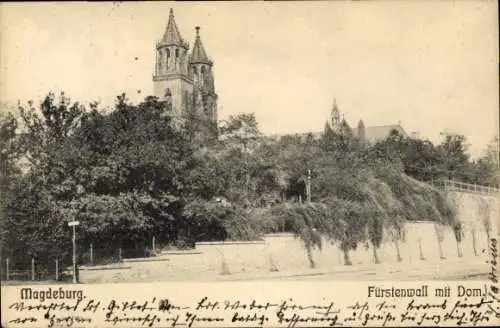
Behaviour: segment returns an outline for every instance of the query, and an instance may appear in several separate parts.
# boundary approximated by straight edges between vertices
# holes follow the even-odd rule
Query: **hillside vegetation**
[[[220,130],[220,140],[198,138],[198,129],[213,130],[218,127],[207,125],[190,112],[185,119],[172,118],[165,104],[150,96],[138,105],[129,104],[124,95],[118,97],[114,111],[102,111],[95,102],[86,108],[62,95],[58,98],[50,93],[38,109],[30,104],[1,119],[2,186],[1,195],[1,256],[10,258],[13,264],[29,263],[32,257],[37,257],[37,263],[51,263],[55,258],[70,261],[71,239],[67,221],[80,220],[77,244],[85,251],[90,244],[96,245],[95,254],[103,258],[116,257],[116,248],[122,248],[124,256],[148,254],[153,235],[157,244],[191,248],[196,241],[257,239],[265,232],[292,231],[303,239],[306,248],[320,247],[323,237],[339,244],[345,255],[346,264],[350,263],[348,252],[362,243],[373,244],[374,256],[384,237],[390,237],[396,242],[404,238],[404,224],[412,220],[431,220],[439,225],[453,227],[459,242],[460,230],[454,208],[440,191],[419,180],[438,179],[440,170],[429,178],[409,174],[420,171],[405,164],[404,150],[413,145],[417,151],[423,144],[407,140],[395,134],[372,146],[357,139],[345,128],[339,134],[327,129],[321,139],[294,135],[273,139],[261,135],[254,114],[232,116]],[[311,202],[307,202],[306,184],[311,184]],[[270,199],[279,200],[278,204],[267,208]],[[79,261],[84,262],[88,253],[81,251]],[[447,144],[456,146],[457,139],[449,139]],[[448,149],[445,143],[433,150]]]

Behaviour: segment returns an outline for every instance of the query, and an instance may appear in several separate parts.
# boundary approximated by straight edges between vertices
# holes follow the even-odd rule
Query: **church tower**
[[[155,72],[153,77],[154,85],[154,95],[162,101],[166,101],[170,104],[174,115],[179,116],[189,109],[191,102],[191,95],[193,91],[193,81],[189,78],[188,69],[188,55],[189,45],[182,39],[174,18],[173,10],[170,9],[168,23],[162,39],[156,44],[156,59]]]
[[[331,113],[331,127],[334,133],[340,133],[341,123],[340,118],[340,114],[339,110],[337,106],[336,100],[334,97],[333,101],[333,105]]]
[[[175,21],[173,10],[171,8],[166,29],[162,38],[156,45],[156,60],[153,78],[154,86],[154,94],[161,101],[166,101],[171,107],[173,116],[183,116],[187,114],[195,114],[203,123],[207,122],[210,129],[217,125],[217,95],[215,91],[213,71],[213,63],[207,55],[200,37],[200,28],[196,26],[196,35],[193,49],[189,53],[189,46],[181,36]]]
[[[189,73],[194,82],[193,94],[195,102],[196,113],[205,119],[212,122],[217,122],[217,94],[215,93],[214,78],[212,69],[213,63],[208,57],[202,43],[200,35],[200,27],[197,25],[195,42],[189,59]]]

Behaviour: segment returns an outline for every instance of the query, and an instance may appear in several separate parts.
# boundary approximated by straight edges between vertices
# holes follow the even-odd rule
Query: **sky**
[[[467,137],[472,155],[477,156],[498,131],[499,123],[498,28],[497,1],[432,1],[286,2],[238,2],[177,3],[171,2],[79,3],[0,3],[0,101],[10,104],[42,99],[49,91],[57,92],[64,91],[74,101],[87,102],[98,100],[105,106],[113,104],[117,95],[125,91],[131,101],[138,102],[153,91],[152,77],[155,57],[155,42],[162,37],[172,7],[182,37],[193,46],[196,26],[201,26],[200,34],[206,51],[214,62],[215,85],[219,98],[219,119],[242,112],[255,112],[262,131],[267,134],[322,131],[331,109],[334,98],[349,124],[354,127],[361,118],[367,126],[401,123],[408,134],[418,130],[421,137],[439,143],[441,132],[459,133]]]

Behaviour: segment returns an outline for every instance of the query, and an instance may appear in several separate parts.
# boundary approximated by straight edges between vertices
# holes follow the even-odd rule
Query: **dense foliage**
[[[235,239],[240,240],[256,239],[265,232],[290,231],[301,237],[309,254],[312,248],[321,246],[324,239],[338,244],[344,252],[346,264],[350,264],[349,253],[361,243],[372,243],[377,262],[377,249],[386,238],[396,242],[404,238],[404,223],[411,220],[428,220],[454,227],[459,242],[460,229],[453,207],[439,190],[426,183],[444,176],[477,183],[474,177],[487,177],[496,184],[494,148],[475,164],[466,155],[465,138],[458,136],[447,136],[441,145],[435,146],[426,141],[403,138],[395,133],[373,146],[355,138],[345,120],[339,133],[334,133],[327,123],[323,137],[292,135],[274,139],[261,136],[254,114],[242,114],[230,117],[219,130],[219,138],[203,139],[198,132],[203,122],[191,113],[185,118],[172,117],[167,105],[150,96],[138,105],[130,105],[124,95],[118,96],[114,110],[105,112],[95,103],[86,108],[62,95],[58,99],[50,93],[38,109],[30,103],[16,114],[2,117],[0,129],[2,257],[8,257],[19,263],[28,263],[32,257],[39,258],[38,263],[49,263],[53,258],[70,259],[71,239],[67,221],[79,220],[78,244],[85,249],[89,244],[98,245],[109,258],[115,256],[118,247],[131,254],[144,252],[154,235],[158,244],[190,247],[196,241]],[[214,131],[214,126],[205,126],[204,131]],[[310,183],[310,195],[305,191]],[[281,204],[267,208],[270,203]],[[89,255],[79,252],[81,258]],[[310,255],[311,267],[315,265]]]

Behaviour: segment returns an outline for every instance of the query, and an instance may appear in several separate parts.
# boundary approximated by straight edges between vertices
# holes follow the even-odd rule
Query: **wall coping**
[[[266,234],[262,237],[264,238],[268,238],[285,237],[295,237],[295,234],[293,233],[287,232],[283,232],[281,233],[274,233]]]
[[[294,233],[288,232],[281,232],[279,233],[272,233],[263,235],[262,240],[244,241],[223,241],[201,242],[196,242],[194,247],[201,246],[206,246],[227,245],[245,245],[264,244],[266,243],[265,239],[276,238],[285,238],[296,237]],[[411,226],[412,224],[417,225],[424,225],[426,224],[431,225],[435,223],[434,221],[420,220],[413,221],[407,221],[405,226]]]
[[[197,242],[195,243],[195,247],[200,246],[222,245],[246,245],[259,244],[263,244],[266,242],[263,240],[256,240],[254,241],[223,241],[203,242]]]

